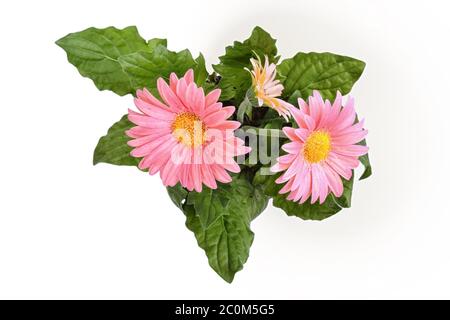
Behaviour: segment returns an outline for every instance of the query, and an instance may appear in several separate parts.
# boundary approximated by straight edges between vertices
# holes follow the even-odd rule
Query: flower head
[[[132,157],[143,157],[139,164],[139,169],[148,169],[150,174],[160,173],[164,186],[173,186],[179,182],[190,191],[194,189],[200,193],[203,184],[213,189],[217,188],[216,180],[225,183],[231,182],[231,178],[227,171],[234,172],[240,172],[240,167],[233,158],[238,155],[246,154],[250,149],[244,145],[244,141],[234,136],[233,132],[240,126],[239,122],[226,120],[234,113],[235,108],[231,106],[225,107],[218,100],[221,90],[214,90],[205,96],[203,89],[195,86],[193,70],[190,70],[180,79],[172,72],[169,85],[160,77],[157,82],[157,88],[162,101],[158,100],[146,89],[138,90],[135,104],[141,113],[129,110],[128,119],[137,126],[127,131],[127,135],[134,139],[129,141],[129,145],[134,148],[131,153]]]
[[[259,57],[256,59],[250,59],[253,68],[250,72],[252,77],[252,84],[259,106],[267,106],[277,111],[279,115],[284,117],[287,121],[290,114],[289,111],[289,104],[278,98],[281,94],[284,88],[280,81],[275,79],[276,75],[276,66],[273,62],[269,64],[269,60],[267,56],[265,58],[264,67]]]
[[[363,128],[364,120],[357,122],[353,99],[349,98],[345,106],[342,106],[342,97],[339,91],[333,105],[328,100],[324,101],[318,91],[314,91],[307,104],[302,98],[298,100],[300,108],[291,107],[291,113],[298,125],[298,129],[287,127],[283,128],[284,132],[291,141],[281,147],[287,154],[278,158],[276,164],[270,169],[274,172],[284,172],[275,182],[279,184],[286,183],[279,193],[289,193],[287,199],[303,203],[311,196],[311,203],[315,203],[318,199],[322,204],[330,192],[339,198],[343,192],[343,185],[341,177],[348,180],[352,177],[352,170],[359,165],[359,157],[368,152],[368,147],[356,144],[365,138],[367,131]]]

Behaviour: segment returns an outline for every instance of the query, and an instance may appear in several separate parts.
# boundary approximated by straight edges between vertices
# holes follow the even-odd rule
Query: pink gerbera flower
[[[289,104],[277,97],[280,97],[284,88],[280,81],[275,79],[276,75],[276,66],[273,62],[269,64],[269,60],[267,56],[265,58],[264,67],[259,57],[257,60],[252,58],[250,61],[254,69],[250,71],[252,79],[252,84],[255,95],[258,101],[258,105],[261,106],[265,105],[277,111],[279,115],[284,117],[288,122],[289,112]]]
[[[313,96],[309,98],[308,104],[301,99],[298,100],[300,108],[291,107],[291,113],[298,125],[299,129],[288,127],[283,128],[284,132],[291,141],[281,147],[289,154],[278,157],[276,164],[270,169],[274,172],[286,171],[275,181],[279,184],[286,183],[280,191],[281,194],[290,192],[287,199],[303,203],[311,196],[311,203],[315,203],[319,199],[322,204],[331,191],[337,198],[343,194],[343,185],[341,177],[348,180],[352,177],[352,170],[358,166],[360,157],[368,152],[368,147],[356,144],[364,139],[367,134],[367,130],[363,129],[364,121],[355,122],[356,118],[353,99],[349,98],[345,106],[341,105],[342,97],[339,91],[333,105],[328,100],[324,102],[319,92],[314,90]]]
[[[180,80],[173,72],[170,76],[170,86],[160,77],[157,82],[157,87],[159,94],[164,102],[159,101],[146,89],[138,90],[135,105],[142,113],[129,110],[128,119],[138,126],[127,131],[127,135],[135,139],[129,141],[129,145],[133,147],[132,156],[142,158],[139,164],[139,169],[148,169],[150,174],[160,173],[164,186],[173,186],[179,182],[190,191],[194,189],[200,193],[203,184],[213,189],[217,188],[216,180],[227,184],[232,180],[227,171],[239,173],[240,168],[234,159],[235,156],[247,153],[250,149],[244,145],[242,140],[234,136],[233,132],[240,126],[240,122],[227,120],[235,111],[234,106],[222,107],[222,103],[218,102],[221,90],[214,90],[205,96],[203,89],[196,86],[193,71],[190,70]]]

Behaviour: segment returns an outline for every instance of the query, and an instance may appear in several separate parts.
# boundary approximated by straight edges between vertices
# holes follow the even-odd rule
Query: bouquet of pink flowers
[[[218,65],[213,65],[214,72],[208,73],[202,54],[194,59],[188,50],[177,52],[168,50],[166,39],[144,40],[134,26],[120,30],[111,27],[104,29],[91,28],[71,34],[55,42],[66,51],[69,62],[77,68],[81,75],[92,79],[99,90],[110,90],[121,96],[128,94],[133,95],[135,108],[132,108],[101,137],[94,152],[93,163],[135,166],[151,175],[158,173],[173,203],[186,215],[186,227],[193,232],[199,245],[206,253],[210,265],[226,282],[232,282],[236,272],[242,269],[255,235],[250,228],[251,222],[262,213],[271,198],[274,206],[282,209],[286,214],[304,219],[323,220],[350,206],[356,168],[361,164],[365,167],[360,180],[371,176],[371,170],[365,138],[367,134],[363,120],[358,119],[353,98],[341,96],[347,95],[364,70],[364,62],[349,57],[328,53],[298,53],[292,57],[281,61],[277,53],[276,40],[260,27],[255,28],[248,39],[228,46]]]

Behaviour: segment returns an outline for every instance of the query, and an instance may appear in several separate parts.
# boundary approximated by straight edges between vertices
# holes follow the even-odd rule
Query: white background
[[[129,1],[11,1],[3,3],[0,15],[1,48],[0,53],[1,122],[0,193],[0,298],[296,298],[450,298],[450,262],[449,155],[450,79],[449,56],[450,7],[448,1],[262,1]],[[366,118],[374,176],[355,185],[353,207],[323,222],[308,222],[286,216],[281,210],[270,207],[251,225],[256,235],[249,260],[232,285],[223,282],[209,267],[205,255],[184,225],[184,216],[171,203],[158,176],[150,177],[134,168],[105,165],[92,166],[92,154],[99,137],[133,105],[131,97],[119,97],[110,92],[99,92],[90,80],[80,76],[54,41],[65,35],[91,26],[106,27],[112,25],[120,27],[137,25],[143,38],[167,37],[172,50],[188,48],[194,53],[203,52],[209,64],[215,63],[231,41],[246,39],[254,25],[261,25],[276,37],[281,57],[290,57],[298,51],[329,51],[365,60],[368,66],[352,93],[356,100],[358,113]]]

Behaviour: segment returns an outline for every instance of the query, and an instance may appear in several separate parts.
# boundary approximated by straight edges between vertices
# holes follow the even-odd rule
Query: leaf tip
[[[232,283],[234,279],[234,275],[230,277],[225,277],[221,276],[222,279],[229,284],[233,284]]]
[[[64,41],[67,36],[65,36],[55,41],[54,43],[58,46],[64,49]]]
[[[372,175],[372,168],[370,167],[368,167],[363,173],[360,177],[359,180],[364,180],[368,178]]]

